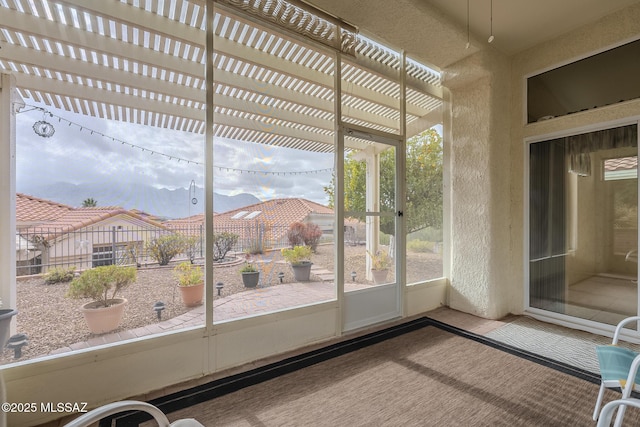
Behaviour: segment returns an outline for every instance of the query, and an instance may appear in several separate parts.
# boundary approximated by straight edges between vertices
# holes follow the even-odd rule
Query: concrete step
[[[334,273],[326,269],[321,267],[316,267],[315,269],[312,265],[311,273],[315,276],[320,278],[323,282],[332,281],[334,280]]]

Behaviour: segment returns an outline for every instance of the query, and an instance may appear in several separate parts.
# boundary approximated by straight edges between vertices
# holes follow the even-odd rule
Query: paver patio
[[[324,281],[289,283],[244,291],[214,300],[213,306],[214,322],[218,322],[245,317],[331,300],[335,298],[335,286],[333,282],[333,275],[328,271],[317,271],[313,274],[323,277]],[[169,331],[204,325],[205,321],[205,306],[203,305],[176,317],[134,329],[99,336],[91,338],[87,341],[76,343],[54,350],[49,354],[59,354],[75,350],[83,349],[161,333]],[[367,285],[353,283],[345,283],[345,291],[351,291],[371,287]]]

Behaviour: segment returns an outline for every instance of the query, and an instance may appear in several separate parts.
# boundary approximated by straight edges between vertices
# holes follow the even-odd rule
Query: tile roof
[[[32,224],[52,221],[73,210],[73,207],[66,205],[28,195],[21,193],[16,193],[16,220],[18,224]]]
[[[190,235],[191,234],[199,235],[201,228],[203,231],[204,225],[204,214],[197,214],[189,217],[176,219],[167,220],[162,223],[167,229],[177,231],[187,232],[191,231]]]
[[[292,223],[298,221],[303,221],[311,214],[316,214],[333,215],[333,210],[325,206],[305,199],[297,198],[280,198],[258,203],[223,213],[214,216],[214,228],[232,228],[249,223],[265,223],[276,226],[287,227]]]
[[[304,221],[309,215],[314,214],[332,216],[334,212],[331,208],[312,201],[300,198],[280,198],[257,203],[222,213],[214,214],[214,230],[234,230],[241,229],[249,224],[266,223],[279,229],[278,235],[286,232],[290,224],[297,221]],[[170,220],[163,223],[167,228],[175,230],[198,227],[204,224],[204,215],[200,214],[186,218]]]
[[[58,216],[47,221],[41,220],[24,231],[30,234],[37,234],[49,239],[96,224],[107,219],[119,216],[126,216],[138,222],[141,222],[154,227],[165,228],[162,224],[148,219],[132,212],[116,206],[107,206],[105,207],[92,207],[70,208],[60,213]]]

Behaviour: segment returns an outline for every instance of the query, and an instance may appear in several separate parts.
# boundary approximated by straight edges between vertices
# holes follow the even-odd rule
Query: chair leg
[[[604,383],[601,383],[601,384],[597,399],[593,415],[593,420],[596,421],[598,420],[599,413],[603,398],[605,389],[605,387]]]
[[[614,427],[621,427],[622,425],[623,420],[626,408],[626,405],[620,405],[616,412],[616,416],[615,420]]]

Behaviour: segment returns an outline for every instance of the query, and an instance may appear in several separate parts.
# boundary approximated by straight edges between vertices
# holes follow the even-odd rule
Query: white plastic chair
[[[629,349],[617,345],[621,331],[626,324],[636,321],[640,321],[640,316],[634,316],[623,319],[616,327],[611,345],[601,345],[596,347],[596,351],[598,358],[600,368],[601,384],[593,414],[593,419],[597,421],[604,394],[606,388],[621,388],[623,391],[623,397],[630,397],[632,390],[640,391],[640,377],[638,374],[638,368],[640,365],[640,354]],[[624,412],[624,404],[621,408],[620,421]]]
[[[620,406],[624,407],[629,406],[640,408],[640,399],[632,398],[628,398],[624,399],[618,399],[610,402],[606,404],[603,408],[601,412],[598,420],[597,427],[609,427],[614,413]],[[616,420],[616,423],[622,423],[623,414],[619,414]]]
[[[148,403],[139,401],[128,400],[107,404],[86,413],[66,424],[64,427],[88,427],[105,417],[126,411],[136,410],[145,412],[151,415],[157,423],[159,427],[205,427],[194,419],[183,419],[170,423],[165,414],[158,408]]]

